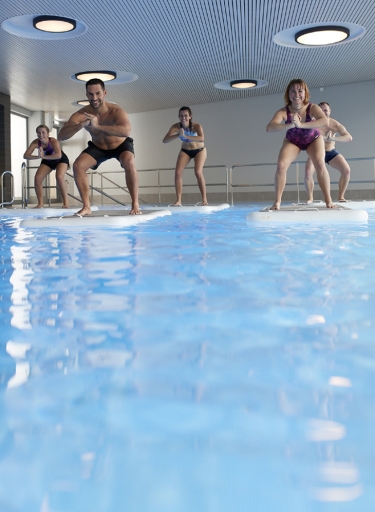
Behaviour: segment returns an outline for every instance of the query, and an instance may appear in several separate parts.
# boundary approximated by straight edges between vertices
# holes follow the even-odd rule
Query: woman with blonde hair
[[[283,191],[285,187],[287,171],[290,165],[297,157],[301,151],[305,150],[312,161],[317,173],[318,182],[323,194],[327,208],[332,208],[333,204],[330,194],[330,179],[325,163],[325,150],[324,141],[318,128],[323,128],[327,123],[327,118],[318,105],[309,102],[310,95],[308,87],[305,81],[301,79],[294,79],[288,84],[284,96],[285,106],[277,111],[267,126],[266,131],[271,132],[282,131],[286,132],[284,140],[279,154],[275,178],[275,200],[271,209],[279,210]]]

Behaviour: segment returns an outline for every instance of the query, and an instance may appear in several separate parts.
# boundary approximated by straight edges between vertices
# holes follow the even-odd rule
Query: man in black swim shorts
[[[73,164],[73,168],[76,184],[83,202],[83,208],[77,213],[84,216],[91,214],[88,179],[86,174],[89,168],[96,169],[100,164],[109,159],[116,158],[125,170],[126,182],[132,201],[132,208],[129,214],[141,214],[138,199],[138,177],[134,160],[133,140],[130,136],[131,126],[126,112],[120,106],[105,101],[106,94],[105,85],[100,79],[95,78],[86,82],[86,95],[90,104],[72,115],[59,132],[58,140],[62,141],[69,139],[84,127],[91,134],[92,140],[88,144],[88,148],[83,151]]]

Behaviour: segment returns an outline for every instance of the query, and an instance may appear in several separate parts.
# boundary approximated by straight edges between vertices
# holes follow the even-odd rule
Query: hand
[[[44,150],[42,146],[41,145],[38,149],[39,157],[43,159],[44,157]]]
[[[300,128],[301,126],[301,116],[299,114],[295,113],[292,118],[292,121],[296,128]]]
[[[84,126],[88,126],[89,125],[94,126],[98,126],[99,122],[98,121],[98,117],[94,115],[87,112],[84,112],[84,115],[86,119],[88,122],[84,122]]]
[[[325,134],[324,139],[327,141],[332,141],[334,138],[334,136],[331,131],[327,131]]]
[[[181,137],[184,137],[184,129],[182,128],[181,127],[178,131],[178,135]]]

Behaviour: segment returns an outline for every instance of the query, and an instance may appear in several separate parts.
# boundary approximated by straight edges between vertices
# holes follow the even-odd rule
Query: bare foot
[[[61,207],[64,209],[69,209],[69,205],[65,205]]]
[[[44,207],[43,203],[42,205],[40,205],[39,204],[33,208],[37,209],[44,208]]]
[[[347,200],[343,197],[341,198],[340,199],[339,197],[338,202],[348,202],[348,200]]]
[[[141,209],[140,211],[139,205],[133,205],[131,210],[129,214],[130,215],[138,215],[142,214]]]
[[[275,202],[270,209],[271,210],[280,210],[280,202]]]
[[[89,206],[84,206],[80,211],[76,212],[76,215],[84,216],[88,216],[92,214],[91,209]]]
[[[311,198],[307,199],[306,204],[312,204],[313,202],[313,198],[309,199]]]
[[[182,205],[181,201],[177,201],[173,204],[169,206],[175,206],[182,207]]]
[[[335,208],[335,205],[333,204],[331,199],[327,200],[326,199],[326,204],[327,208]]]
[[[201,206],[208,206],[208,202],[206,201],[202,201],[200,205]]]

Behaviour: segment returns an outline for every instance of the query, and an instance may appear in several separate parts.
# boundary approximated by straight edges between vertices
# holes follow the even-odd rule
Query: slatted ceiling
[[[86,23],[90,30],[82,36],[63,41],[46,41],[17,38],[0,29],[0,91],[11,94],[12,102],[29,109],[51,111],[61,118],[67,117],[76,109],[69,104],[84,97],[84,85],[70,80],[69,76],[80,70],[107,68],[135,72],[140,80],[130,84],[108,85],[109,99],[123,106],[130,113],[139,112],[240,98],[279,93],[281,99],[286,85],[291,78],[303,77],[311,88],[367,80],[375,80],[375,2],[366,0],[312,0],[308,2],[301,0],[234,0],[141,0],[49,0],[48,5],[42,4],[47,13],[70,16]],[[272,42],[273,35],[281,30],[315,21],[349,21],[366,27],[367,33],[361,40],[325,49],[301,49],[281,47]],[[40,0],[2,0],[1,21],[11,17],[27,14],[42,14]],[[252,77],[267,80],[269,86],[251,91],[227,91],[214,88],[214,83],[239,77]]]

